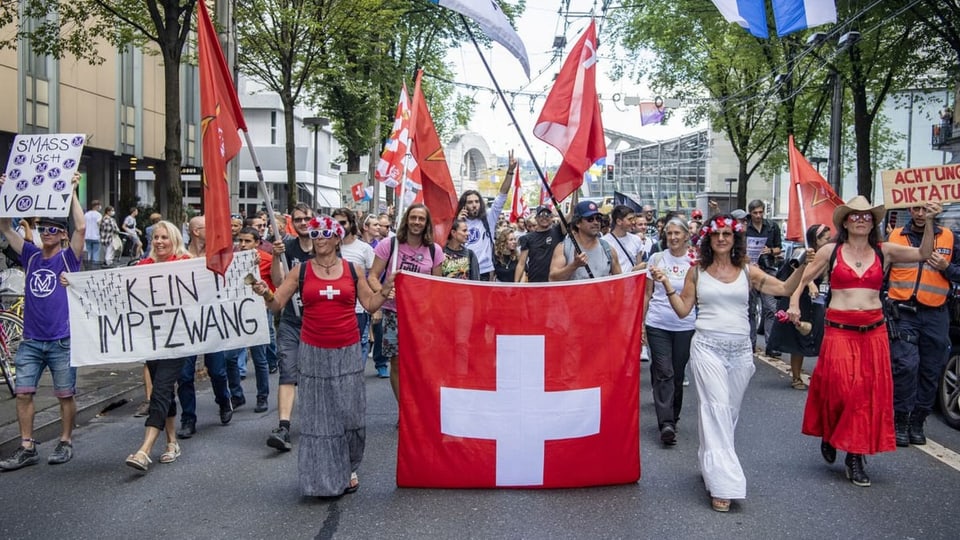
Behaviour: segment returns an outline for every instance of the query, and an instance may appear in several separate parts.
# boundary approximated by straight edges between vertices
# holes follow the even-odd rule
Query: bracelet
[[[264,300],[269,303],[270,302],[271,302],[275,299],[275,295],[272,292],[268,291],[263,295]]]
[[[666,291],[666,296],[668,297],[676,294],[677,292],[675,289],[667,292]]]

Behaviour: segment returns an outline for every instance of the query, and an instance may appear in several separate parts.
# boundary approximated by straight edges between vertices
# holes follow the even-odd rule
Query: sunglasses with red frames
[[[869,213],[861,214],[852,213],[847,215],[848,221],[857,222],[861,221],[866,222],[873,222],[873,214]]]

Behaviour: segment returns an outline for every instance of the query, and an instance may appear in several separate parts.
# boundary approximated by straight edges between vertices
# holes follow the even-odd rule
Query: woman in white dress
[[[651,269],[652,277],[666,288],[665,294],[678,317],[684,318],[696,308],[695,331],[691,345],[690,364],[699,400],[699,458],[701,474],[711,498],[711,507],[720,513],[729,511],[731,500],[746,498],[746,480],[735,449],[734,433],[744,392],[755,370],[748,317],[749,288],[774,296],[783,296],[792,294],[800,280],[796,272],[784,283],[764,272],[747,260],[743,225],[731,215],[723,214],[712,217],[700,232],[700,263],[687,272],[682,290],[678,293],[665,273],[656,267]]]

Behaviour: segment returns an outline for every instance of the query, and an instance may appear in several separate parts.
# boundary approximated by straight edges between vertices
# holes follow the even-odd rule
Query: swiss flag
[[[519,167],[517,167],[514,172],[513,187],[513,196],[511,210],[509,217],[509,222],[514,223],[525,218],[529,212],[522,191],[522,187]]]
[[[522,287],[476,283],[401,272],[396,281],[400,352],[405,367],[400,372],[400,426],[398,447],[397,484],[402,487],[488,488],[501,487],[552,488],[631,483],[640,478],[639,429],[639,366],[642,313],[645,275],[634,273],[588,281]],[[458,299],[455,313],[436,307],[449,304],[451,298]]]
[[[597,46],[595,23],[591,22],[584,34],[571,50],[559,73],[545,102],[534,129],[534,136],[553,146],[562,153],[563,159],[550,186],[555,198],[559,203],[583,184],[584,173],[599,159],[607,155],[599,101],[596,89],[596,78]]]
[[[359,182],[351,186],[351,193],[353,198],[355,202],[359,202],[365,199],[364,182]]]
[[[791,184],[789,194],[789,209],[785,239],[793,241],[805,242],[805,228],[817,224],[833,225],[833,211],[844,202],[818,172],[805,158],[795,146],[792,134],[788,140],[789,164]]]

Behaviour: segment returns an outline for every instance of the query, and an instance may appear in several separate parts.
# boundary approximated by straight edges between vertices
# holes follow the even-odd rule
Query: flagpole
[[[396,206],[397,210],[396,214],[398,230],[400,221],[403,219],[404,206],[408,179],[407,174],[407,169],[409,160],[412,156],[412,150],[410,144],[410,140],[408,137],[407,142],[407,151],[404,156],[403,161],[403,169],[401,177],[401,183],[398,195],[399,200]],[[395,274],[397,270],[399,257],[399,242],[398,238],[395,234],[391,240],[393,242],[392,255],[392,260],[387,262],[390,264],[390,273]]]
[[[573,236],[570,225],[560,209],[560,205],[545,178],[545,174],[540,165],[537,161],[531,148],[519,125],[515,116],[480,47],[465,16],[460,13],[460,18],[471,40],[475,46],[482,62],[494,86],[501,101],[504,105],[517,132],[536,170],[542,186],[547,192],[556,209],[564,230],[567,231],[577,256],[582,253],[581,247]],[[588,264],[584,268],[590,278],[595,278]]]
[[[242,130],[258,180],[261,192],[264,194],[264,201],[270,224],[276,240],[282,240],[272,203],[271,198],[264,179],[263,173],[250,136],[248,130]],[[280,253],[280,264],[281,278],[285,276],[287,272],[287,261],[285,253]],[[299,307],[297,302],[293,302],[295,312],[299,316]]]
[[[807,237],[806,233],[807,227],[804,208],[805,208],[802,195],[802,190],[801,186],[799,182],[797,182],[795,187],[796,187],[797,194],[800,210],[800,215],[802,228],[801,235],[802,236],[805,248],[811,247],[807,244]]]

